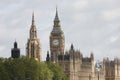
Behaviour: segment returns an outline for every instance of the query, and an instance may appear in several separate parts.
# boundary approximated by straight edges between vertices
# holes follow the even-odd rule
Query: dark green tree
[[[59,65],[49,62],[47,63],[45,64],[47,64],[49,69],[53,72],[53,76],[52,79],[55,80],[68,80],[68,79],[63,70]]]
[[[3,62],[0,61],[0,80],[11,80],[9,77],[9,76],[5,68],[4,67]]]
[[[49,63],[39,62],[32,58],[25,57],[21,57],[19,58],[14,59],[10,58],[8,59],[0,58],[0,80],[63,80],[61,79],[67,80],[66,76],[65,76],[64,72],[61,67],[55,64],[51,63]]]

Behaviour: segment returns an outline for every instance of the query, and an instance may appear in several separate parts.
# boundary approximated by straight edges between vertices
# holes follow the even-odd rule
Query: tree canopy
[[[14,59],[10,58],[8,59],[0,58],[0,80],[64,80],[62,79],[66,80],[67,80],[67,79],[62,68],[55,64],[48,62],[49,63],[39,62],[32,58],[25,57],[21,57],[19,58]]]

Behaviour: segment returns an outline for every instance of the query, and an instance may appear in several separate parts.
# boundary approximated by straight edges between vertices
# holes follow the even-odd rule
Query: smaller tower
[[[11,49],[11,57],[14,58],[19,58],[20,56],[20,50],[21,49],[17,48],[17,42],[15,40],[14,44],[14,48]]]
[[[91,52],[90,57],[93,62],[94,60],[94,56],[93,52]]]
[[[72,43],[71,45],[71,49],[69,50],[74,50],[74,47]]]
[[[49,52],[48,50],[47,53],[46,62],[49,62],[50,61],[50,57]]]
[[[34,13],[33,12],[32,18],[32,22],[30,30],[30,31],[29,35],[30,33],[29,38],[27,43],[26,52],[27,57],[37,59],[35,60],[41,61],[41,46],[39,40],[37,36],[37,29],[35,23],[34,17]]]

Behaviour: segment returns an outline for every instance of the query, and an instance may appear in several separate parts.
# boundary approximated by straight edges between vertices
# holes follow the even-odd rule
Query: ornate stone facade
[[[60,21],[58,17],[58,13],[56,8],[56,15],[54,21],[54,25],[52,31],[50,35],[50,56],[48,51],[46,61],[51,61],[55,63],[60,65],[60,66],[64,68],[65,73],[69,76],[70,80],[87,80],[91,77],[92,80],[94,77],[94,57],[92,53],[89,59],[88,57],[84,58],[81,53],[81,52],[74,49],[73,44],[71,46],[70,50],[65,52],[64,53],[65,40],[63,31],[61,30]]]
[[[65,44],[64,46],[65,43],[64,34],[62,30],[61,31],[60,21],[58,15],[57,8],[56,10],[56,15],[54,21],[54,25],[52,30],[50,34],[50,47],[51,57],[51,61],[54,61],[52,62],[57,63],[58,62],[57,57],[59,54],[64,54],[64,48]]]
[[[30,34],[27,44],[26,51],[26,55],[30,58],[34,58],[39,61],[41,61],[41,49],[39,39],[37,37],[37,31],[34,20],[34,13],[32,16],[32,24],[30,30]]]
[[[64,71],[69,78],[69,80],[120,80],[120,59],[116,58],[115,59],[111,61],[107,58],[102,61],[103,62],[95,63],[94,58],[94,56],[92,52],[90,55],[90,57],[83,57],[83,55],[79,50],[75,50],[73,44],[71,44],[70,50],[66,51],[64,51],[65,45],[65,40],[64,33],[61,28],[60,23],[60,21],[58,15],[57,8],[56,10],[56,15],[54,21],[54,25],[52,30],[50,34],[50,55],[48,50],[47,54],[46,61],[49,61],[57,64],[61,66],[64,70]],[[34,15],[33,13],[32,20],[32,24],[30,30],[30,36],[28,40],[26,49],[26,53],[29,58],[34,58],[39,61],[41,61],[41,49],[40,45],[39,40],[37,37],[37,30],[34,21]],[[15,41],[14,45],[15,51],[13,48],[12,50],[13,52],[16,51],[17,47],[17,43]],[[13,57],[14,59],[14,56]]]
[[[109,60],[109,58],[107,58],[103,60],[103,67],[105,71],[104,70],[105,74],[105,80],[120,80],[120,59],[116,58],[113,60]]]
[[[50,55],[48,51],[47,54],[46,61],[50,61],[55,63],[59,65],[63,68],[65,73],[66,73],[69,78],[69,80],[120,80],[120,60],[118,59],[113,60],[115,61],[109,61],[109,59],[104,59],[102,62],[98,63],[95,64],[94,57],[93,53],[90,54],[90,57],[83,57],[83,54],[79,51],[74,49],[73,43],[71,46],[69,51],[64,52],[65,40],[63,31],[61,29],[60,25],[60,21],[58,17],[58,13],[56,9],[56,15],[54,21],[54,25],[51,33],[50,34]]]
[[[83,57],[82,53],[79,51],[74,49],[73,45],[71,45],[71,47],[69,51],[68,52],[67,50],[63,56],[62,54],[58,56],[58,64],[64,68],[65,73],[69,76],[70,80],[88,80],[89,78],[93,79],[94,77],[94,58],[92,52],[90,57]]]

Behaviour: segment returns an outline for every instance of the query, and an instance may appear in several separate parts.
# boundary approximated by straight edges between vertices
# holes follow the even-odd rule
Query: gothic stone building
[[[120,59],[116,58],[113,60],[109,60],[109,58],[107,58],[103,60],[103,66],[105,74],[105,80],[120,80]]]
[[[71,46],[69,51],[65,51],[64,53],[65,44],[65,40],[64,33],[61,28],[60,21],[58,15],[57,8],[56,10],[56,14],[55,16],[53,28],[50,34],[50,55],[48,51],[47,54],[46,61],[50,61],[59,65],[63,68],[65,73],[66,73],[69,78],[69,80],[120,80],[120,61],[117,59],[113,60],[115,61],[103,60],[104,61],[100,63],[102,64],[95,64],[94,60],[94,56],[92,52],[90,55],[90,57],[83,57],[83,54],[79,51],[74,49],[73,43]],[[96,66],[97,65],[99,66]]]
[[[53,28],[50,34],[49,40],[50,42],[50,55],[48,50],[47,54],[46,61],[49,61],[59,65],[64,69],[64,71],[69,78],[69,80],[120,80],[120,60],[116,58],[112,61],[111,62],[108,58],[103,60],[103,62],[95,64],[94,57],[93,53],[90,54],[90,57],[83,57],[83,54],[78,50],[74,49],[74,48],[73,44],[71,44],[70,50],[66,51],[64,50],[65,46],[65,38],[64,33],[61,28],[60,21],[58,15],[57,8],[56,10],[56,14],[55,16]],[[26,55],[30,58],[34,58],[39,61],[41,61],[41,46],[39,40],[37,36],[37,31],[34,20],[34,15],[33,13],[32,20],[32,24],[30,30],[30,35],[27,44],[26,51]]]
[[[61,28],[60,21],[58,15],[57,8],[56,10],[56,14],[55,16],[53,28],[50,34],[50,56],[48,51],[46,61],[50,61],[59,65],[63,68],[65,72],[68,76],[70,80],[87,80],[91,78],[91,80],[95,79],[94,78],[94,55],[91,53],[90,57],[83,57],[81,52],[77,50],[75,50],[73,44],[71,46],[70,50],[65,52],[64,53],[65,44],[65,40],[64,33]]]
[[[39,40],[37,37],[37,31],[34,19],[34,14],[33,12],[32,19],[32,24],[30,30],[29,38],[27,44],[26,51],[26,55],[30,58],[34,58],[39,61],[41,61],[41,48]]]

